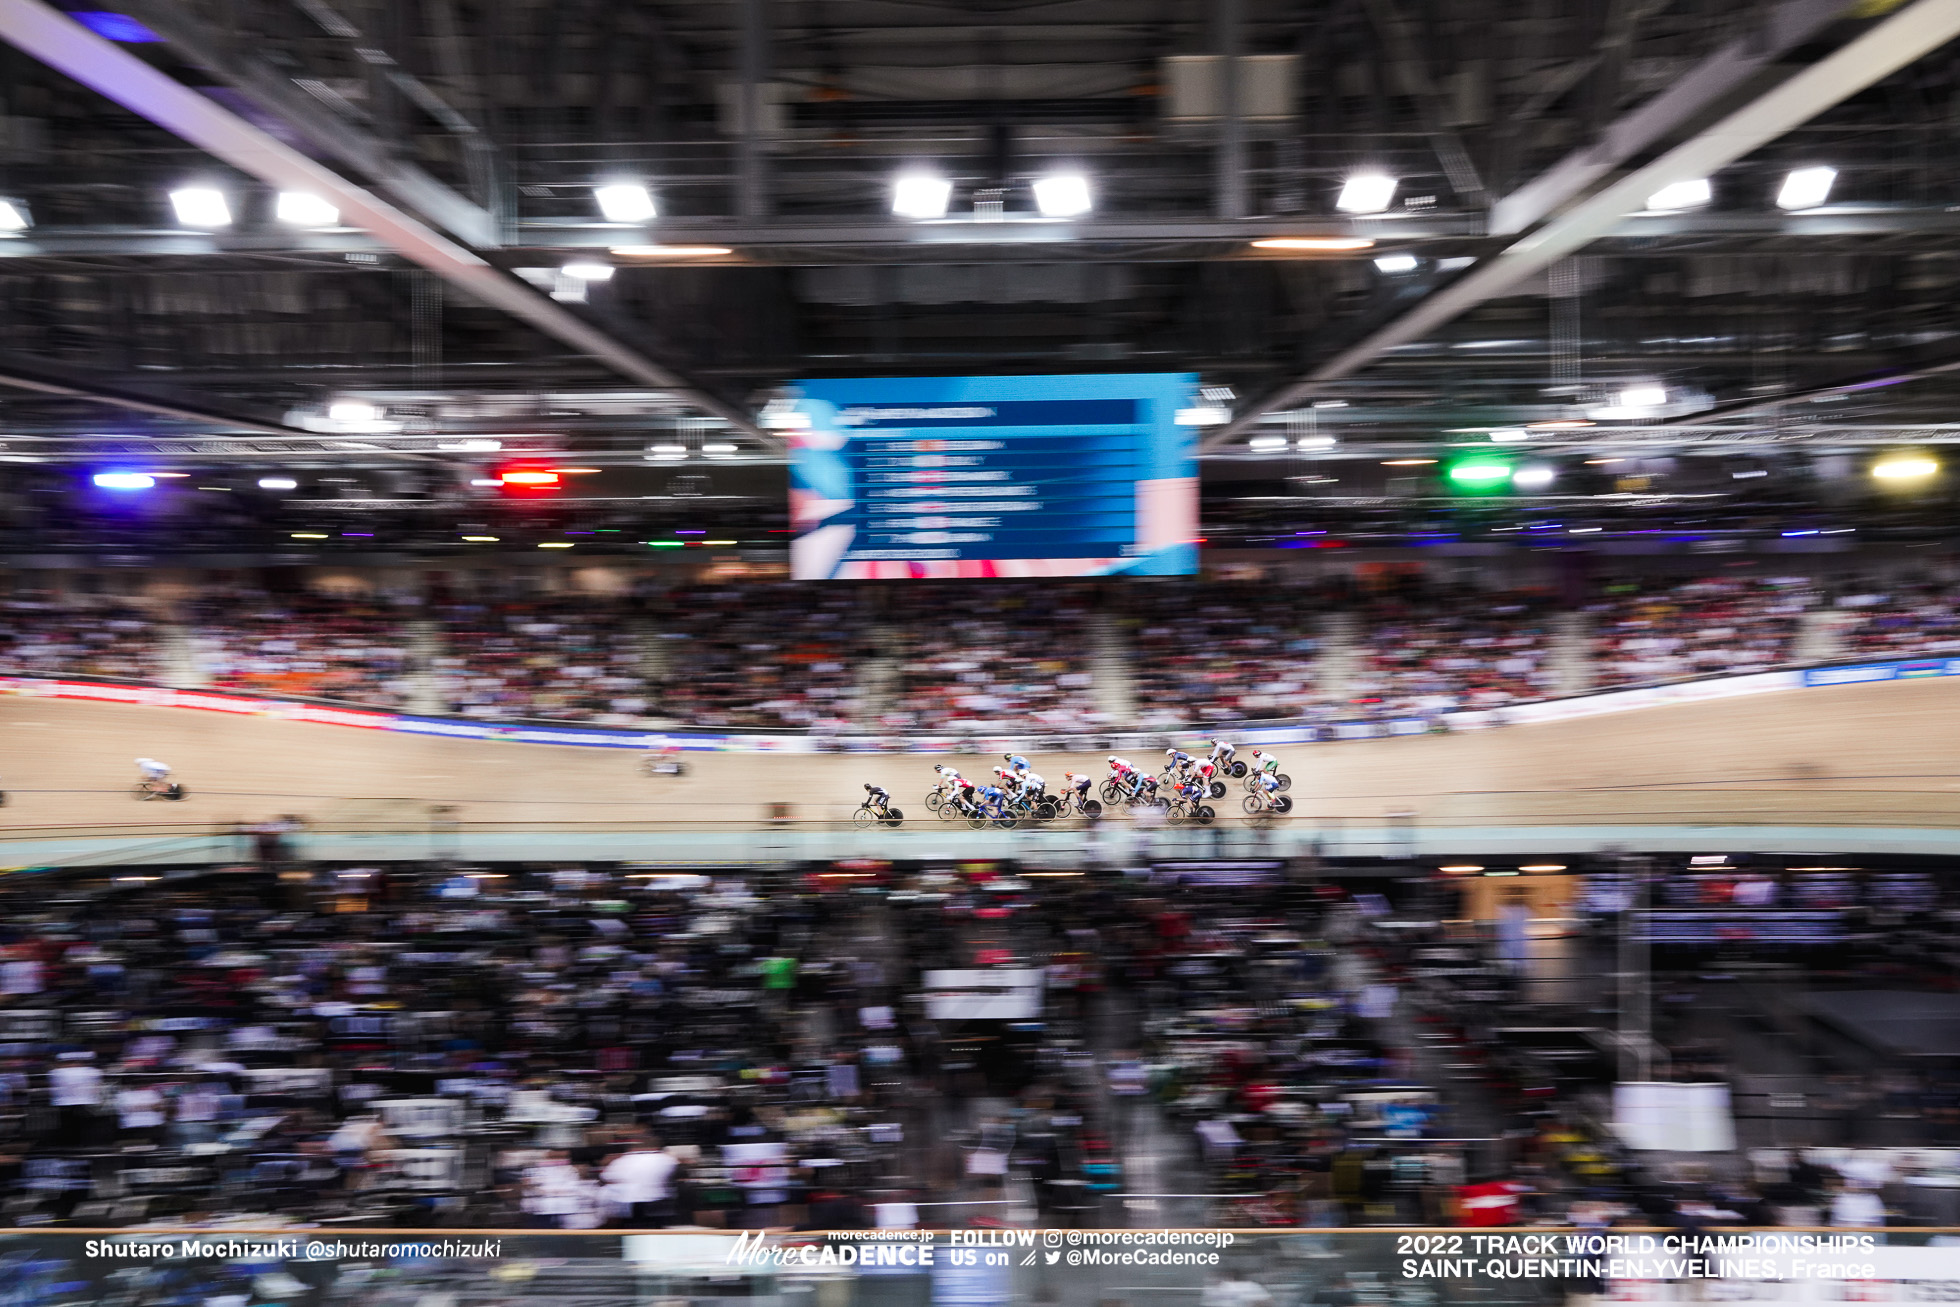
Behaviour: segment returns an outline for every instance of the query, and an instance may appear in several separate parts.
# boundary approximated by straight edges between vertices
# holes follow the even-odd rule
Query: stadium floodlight
[[[1222,425],[1230,421],[1231,414],[1227,409],[1215,406],[1196,406],[1176,410],[1174,416],[1175,425],[1199,427]]]
[[[657,208],[649,191],[645,186],[631,183],[611,183],[594,188],[594,197],[605,220],[609,222],[627,224],[647,222],[657,216]]]
[[[1398,185],[1397,179],[1375,171],[1352,174],[1346,179],[1336,201],[1336,208],[1342,212],[1357,213],[1377,213],[1388,209]]]
[[[1336,447],[1338,443],[1337,438],[1332,435],[1306,435],[1299,438],[1296,442],[1296,448],[1302,451],[1321,451],[1330,450]]]
[[[615,270],[611,265],[589,262],[577,262],[564,265],[560,270],[562,276],[585,282],[607,282],[613,277]]]
[[[1660,408],[1667,403],[1668,394],[1664,388],[1656,386],[1639,386],[1620,391],[1618,395],[1618,405],[1623,408],[1636,409],[1647,409]]]
[[[498,452],[503,448],[500,440],[481,438],[473,438],[452,442],[438,443],[436,447],[440,452]]]
[[[208,187],[186,187],[171,191],[169,198],[179,225],[193,228],[214,229],[229,227],[233,221],[227,198],[223,192]]]
[[[24,201],[16,199],[0,199],[0,233],[14,233],[28,230],[32,225],[31,213]]]
[[[705,443],[702,447],[702,453],[710,455],[731,455],[737,453],[739,449],[738,445],[733,443],[718,442],[714,443]]]
[[[1048,175],[1035,180],[1032,187],[1038,211],[1043,217],[1060,218],[1076,217],[1090,212],[1094,205],[1087,178],[1075,172]]]
[[[1646,203],[1646,210],[1650,212],[1671,212],[1697,207],[1709,203],[1712,198],[1712,188],[1707,178],[1698,178],[1674,182],[1649,196]]]
[[[1531,464],[1516,469],[1511,475],[1511,484],[1519,490],[1536,491],[1548,488],[1555,479],[1556,469],[1547,464]]]
[[[258,479],[256,483],[260,489],[275,491],[290,491],[297,489],[297,482],[294,478],[282,476],[266,476]]]
[[[1776,198],[1777,206],[1785,210],[1800,210],[1814,208],[1824,204],[1830,195],[1837,173],[1835,169],[1826,165],[1792,170],[1786,177]]]
[[[945,178],[935,174],[915,172],[898,175],[893,184],[891,211],[896,216],[915,219],[936,219],[944,216],[950,202],[952,183]]]
[[[339,225],[340,214],[337,207],[315,195],[302,192],[283,191],[278,193],[275,203],[275,217],[282,223],[303,228],[331,228]]]
[[[1252,438],[1248,443],[1248,448],[1254,452],[1273,452],[1286,449],[1289,443],[1286,437],[1282,435],[1260,435]]]
[[[1380,272],[1392,275],[1414,272],[1419,265],[1419,259],[1411,254],[1391,254],[1376,258],[1373,263]]]
[[[1490,430],[1487,435],[1493,443],[1517,443],[1527,441],[1531,438],[1529,432],[1522,428],[1500,428]]]
[[[1939,464],[1930,458],[1920,454],[1889,456],[1872,465],[1871,473],[1874,478],[1887,481],[1902,482],[1923,480],[1939,473]]]
[[[123,491],[147,490],[156,485],[153,477],[146,473],[121,471],[99,472],[92,476],[92,483],[100,488]]]
[[[333,401],[329,406],[328,417],[332,422],[354,426],[370,424],[380,420],[383,415],[383,409],[364,401],[354,400]]]

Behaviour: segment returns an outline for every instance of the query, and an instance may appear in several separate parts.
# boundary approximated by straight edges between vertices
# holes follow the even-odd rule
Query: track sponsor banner
[[[0,694],[177,708],[464,739],[594,748],[754,753],[877,752],[952,753],[971,749],[986,753],[1040,748],[1093,752],[1105,746],[1136,750],[1194,734],[1188,729],[1065,734],[1008,730],[999,724],[977,723],[968,731],[912,735],[815,737],[806,735],[726,733],[491,721],[405,714],[219,690],[191,689],[83,679],[0,676]],[[1827,666],[1711,678],[1488,709],[1459,710],[1436,715],[1312,724],[1248,725],[1229,731],[1236,743],[1255,747],[1422,735],[1439,729],[1457,731],[1575,719],[1656,706],[1709,701],[1774,691],[1960,675],[1960,659],[1935,658]]]
[[[1502,724],[1518,724],[1572,719],[1648,707],[1713,700],[1802,687],[1808,683],[1800,671],[1773,671],[1647,687],[1537,703],[1508,706],[1491,712]]]
[[[1935,658],[1915,660],[1810,668],[1802,673],[1804,686],[1832,686],[1892,680],[1960,675],[1960,659]]]

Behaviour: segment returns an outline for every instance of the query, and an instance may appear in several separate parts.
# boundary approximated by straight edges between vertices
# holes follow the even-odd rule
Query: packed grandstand
[[[271,872],[302,867],[273,842],[258,867],[171,885],[116,884],[84,903],[11,891],[0,957],[0,1220],[17,1227],[194,1225],[227,1216],[242,1226],[850,1228],[953,1224],[1313,1226],[1490,1223],[1483,1199],[1499,1194],[1504,1222],[1560,1222],[1597,1210],[1644,1223],[1857,1224],[1934,1212],[1939,1194],[1910,1183],[1951,1147],[1954,1088],[1929,1068],[1837,1068],[1802,1120],[1739,1122],[1748,1159],[1697,1180],[1664,1182],[1587,1106],[1612,1078],[1611,1054],[1564,1031],[1590,996],[1581,978],[1610,964],[1611,936],[1574,935],[1526,975],[1443,924],[1467,911],[1480,883],[1344,868],[1308,882],[1240,864],[1167,866],[1145,884],[1113,878],[1040,879],[1003,867],[662,874],[580,862],[448,868],[399,863],[313,867],[334,911],[299,909]],[[1671,877],[1666,900],[1679,916],[1792,906],[1836,922],[1864,902],[1917,931],[1936,931],[1943,896],[1924,872],[1823,875],[1770,862]],[[1672,1000],[1655,1017],[1680,1074],[1733,1080],[1743,1103],[1783,1082],[1751,1072],[1777,1037],[1714,1006]],[[1928,950],[1828,939],[1778,952],[1866,979],[1951,975]],[[1623,879],[1597,868],[1574,920],[1610,927]],[[1671,996],[1721,989],[1720,981],[1676,974]]]
[[[1346,584],[1169,580],[1124,586],[1073,583],[913,584],[900,597],[872,586],[647,584],[630,593],[475,596],[378,591],[354,595],[216,588],[167,599],[17,590],[0,603],[0,675],[101,677],[332,700],[387,709],[488,719],[846,735],[1011,730],[1060,734],[1232,724],[1428,717],[1466,709],[1496,709],[1594,691],[1845,660],[1929,656],[1960,649],[1954,590],[1941,582],[1693,577],[1604,582],[1578,603],[1539,589],[1477,590],[1407,583],[1369,590]]]

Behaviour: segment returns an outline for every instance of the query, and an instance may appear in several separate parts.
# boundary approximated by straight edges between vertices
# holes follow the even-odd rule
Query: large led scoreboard
[[[767,419],[793,446],[791,490],[792,573],[798,579],[847,579],[1191,574],[1196,571],[1198,498],[1193,428],[1179,424],[1179,413],[1194,404],[1198,379],[1188,373],[1063,376],[835,379],[798,382],[789,400],[772,406]]]

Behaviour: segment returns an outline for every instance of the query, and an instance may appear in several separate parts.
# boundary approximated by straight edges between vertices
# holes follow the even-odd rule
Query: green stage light
[[[1512,468],[1508,462],[1486,458],[1469,458],[1454,463],[1446,470],[1446,477],[1453,486],[1462,490],[1483,492],[1496,489],[1508,483],[1512,474]]]

